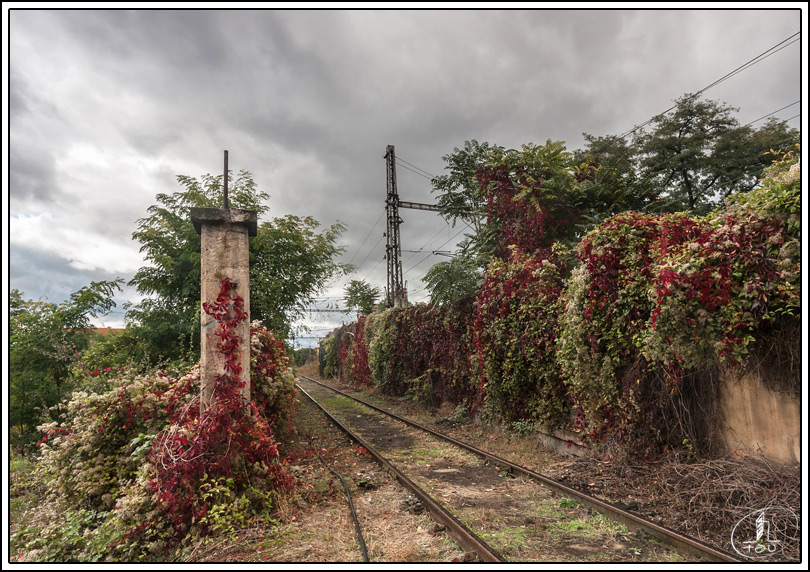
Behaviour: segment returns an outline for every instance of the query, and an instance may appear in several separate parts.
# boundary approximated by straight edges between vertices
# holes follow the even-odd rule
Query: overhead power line
[[[356,252],[355,253],[349,263],[351,264],[366,242],[381,220],[385,213],[384,208],[374,225],[370,230]],[[366,259],[369,256],[367,255]]]
[[[403,164],[398,161],[397,160],[397,165],[420,176],[429,180],[432,178],[428,176]]]
[[[772,116],[776,113],[783,110],[798,104],[801,100],[797,100],[797,101],[785,106],[757,119],[750,122],[744,125],[746,127],[751,125],[761,120]],[[795,116],[796,117],[799,115]]]
[[[798,32],[757,56],[726,75],[700,90],[696,95],[698,95],[741,72],[750,67],[771,56],[798,41],[799,41],[799,37],[791,41],[790,40],[801,34]],[[788,41],[791,42],[783,46],[781,45]]]
[[[436,251],[432,251],[431,253],[426,256],[421,260],[411,267],[407,272],[411,272],[417,266],[426,260],[431,256],[433,256]],[[440,249],[451,241],[464,231],[466,229],[462,229],[439,246],[436,250]],[[417,277],[417,279],[424,275],[423,273],[421,276]]]
[[[711,83],[693,94],[695,97],[702,94],[711,88],[729,79],[735,75],[771,56],[799,40],[799,39],[792,40],[802,32],[797,32],[764,52],[753,58],[727,74]],[[666,110],[652,117],[641,124],[636,126],[615,138],[616,139],[622,139],[637,131],[652,122],[655,118],[665,114],[677,108],[679,104],[676,104]],[[790,44],[781,45],[790,41]]]
[[[405,160],[398,156],[396,158],[398,161],[416,169],[421,172],[425,175],[431,178],[435,178],[436,177],[427,171]]]

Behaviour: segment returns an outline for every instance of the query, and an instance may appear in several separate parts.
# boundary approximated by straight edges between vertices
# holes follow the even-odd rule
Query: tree
[[[330,281],[347,273],[352,269],[350,265],[333,261],[346,249],[337,242],[346,227],[340,223],[335,223],[319,232],[319,222],[313,218],[288,215],[260,224],[256,237],[250,240],[251,319],[259,319],[281,339],[289,339],[293,333],[293,323],[305,315],[305,309],[314,303],[314,298]]]
[[[476,178],[477,169],[490,163],[494,154],[498,154],[504,151],[502,147],[485,142],[481,144],[474,140],[465,141],[463,149],[455,148],[453,153],[445,155],[443,159],[448,165],[444,168],[450,173],[435,177],[431,180],[433,193],[438,193],[438,206],[443,217],[454,225],[460,219],[470,225],[475,233],[480,232],[486,213],[486,197]]]
[[[113,295],[116,290],[120,291],[121,279],[113,281],[93,282],[70,295],[68,300],[59,304],[24,299],[24,294],[15,288],[10,294],[9,319],[9,426],[16,428],[14,440],[20,445],[29,445],[36,436],[35,427],[46,420],[56,420],[58,413],[52,409],[71,391],[70,368],[79,358],[80,352],[86,348],[90,340],[90,318],[106,314],[115,306]]]
[[[640,184],[635,162],[635,150],[624,138],[616,136],[594,136],[583,132],[586,143],[585,148],[574,151],[575,177],[582,190],[579,206],[584,214],[583,232],[587,232],[611,216],[626,211],[644,211],[663,208],[663,203],[648,188]]]
[[[178,175],[177,180],[185,189],[168,195],[161,193],[156,196],[157,204],[148,207],[149,216],[138,220],[133,239],[141,243],[140,250],[150,264],[139,269],[130,282],[138,292],[148,297],[128,310],[127,317],[152,353],[151,359],[156,362],[163,358],[172,360],[189,359],[194,362],[199,353],[199,317],[201,264],[200,251],[201,241],[190,220],[190,209],[196,207],[220,207],[223,203],[222,178],[207,174],[198,179]],[[258,191],[249,172],[241,171],[234,182],[229,174],[229,201],[232,207],[264,213],[268,209],[263,203],[270,197],[265,193]]]
[[[583,218],[583,188],[578,184],[575,176],[573,155],[565,147],[564,143],[548,140],[543,146],[530,143],[522,145],[520,150],[510,149],[492,155],[490,163],[477,170],[477,178],[487,200],[487,217],[485,225],[477,240],[477,250],[486,257],[509,258],[512,246],[529,254],[550,248],[557,241],[574,243],[578,238]]]
[[[704,214],[733,192],[750,190],[755,186],[759,175],[772,158],[765,155],[772,149],[784,154],[798,139],[798,132],[788,128],[784,122],[768,121],[759,131],[740,124],[732,114],[736,109],[726,104],[711,100],[701,100],[699,95],[687,94],[676,100],[675,111],[656,116],[650,121],[650,130],[638,132],[633,141],[640,181],[652,192],[672,200],[678,209],[685,209],[697,214]]]
[[[345,301],[348,309],[355,311],[359,314],[364,315],[368,315],[372,313],[377,302],[381,295],[381,290],[363,281],[357,280],[353,280],[344,288],[345,296]]]
[[[142,244],[141,249],[150,265],[140,268],[130,283],[148,297],[128,311],[127,318],[151,350],[153,362],[163,359],[195,361],[199,357],[200,281],[201,270],[200,239],[190,220],[190,209],[194,207],[219,207],[223,204],[222,176],[203,175],[200,180],[185,176],[176,177],[184,189],[172,194],[157,194],[158,204],[148,207],[149,216],[139,220],[133,238]],[[345,265],[336,264],[331,260],[344,250],[336,244],[345,227],[337,223],[321,232],[317,231],[319,224],[314,218],[289,215],[261,223],[257,229],[257,236],[250,240],[251,317],[262,321],[283,340],[291,335],[293,321],[303,314],[303,309],[328,281],[346,270]],[[234,181],[229,174],[229,201],[231,207],[256,211],[259,218],[267,212],[268,195],[258,190],[249,172],[241,171]]]
[[[463,299],[474,297],[480,289],[483,283],[483,274],[481,270],[469,256],[458,256],[448,261],[438,263],[431,267],[422,279],[430,293],[431,304],[438,306],[450,305]]]
[[[454,221],[464,219],[474,231],[461,244],[460,252],[451,263],[438,263],[426,278],[434,303],[443,304],[474,292],[481,284],[483,271],[493,257],[507,259],[512,246],[528,254],[548,250],[556,240],[572,244],[591,226],[599,222],[625,192],[625,182],[612,167],[597,165],[583,154],[578,156],[566,150],[564,143],[548,140],[544,145],[524,144],[519,150],[473,141],[445,156],[451,174],[434,178],[434,191],[442,192],[439,203],[445,218]]]

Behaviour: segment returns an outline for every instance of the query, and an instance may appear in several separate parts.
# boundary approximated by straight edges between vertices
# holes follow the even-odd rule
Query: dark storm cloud
[[[18,215],[44,212],[50,216],[12,224],[12,242],[31,238],[31,225],[74,225],[83,231],[54,233],[55,247],[39,239],[29,250],[49,254],[27,259],[58,276],[112,265],[123,258],[124,245],[137,254],[138,243],[129,243],[135,224],[158,194],[180,191],[174,176],[221,172],[223,149],[230,149],[230,169],[251,171],[259,187],[270,194],[270,216],[311,215],[326,226],[339,220],[347,224],[345,260],[362,266],[351,278],[385,284],[383,221],[374,229],[385,202],[385,145],[396,145],[397,156],[436,176],[444,172],[442,157],[471,138],[518,149],[523,143],[562,140],[573,150],[582,145],[582,132],[598,135],[620,134],[668,108],[682,94],[702,88],[800,28],[797,13],[780,11],[577,10],[103,10],[13,11],[10,18],[11,208]],[[796,45],[705,94],[739,106],[749,121],[798,99],[799,51]],[[403,212],[403,249],[452,248],[465,229],[448,227],[434,212]],[[428,179],[397,166],[401,199],[435,203]],[[404,266],[412,291],[426,269],[441,258],[413,254]],[[113,257],[97,249],[88,254],[80,242],[111,245]],[[11,275],[32,273],[18,255],[13,260]],[[139,265],[128,259],[115,267],[133,272]],[[51,211],[67,207],[61,218]]]

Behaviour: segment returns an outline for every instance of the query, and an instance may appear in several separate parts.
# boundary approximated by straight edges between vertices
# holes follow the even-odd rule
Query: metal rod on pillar
[[[228,192],[228,152],[226,149],[224,152],[224,181],[223,179],[224,185],[224,209],[229,209]]]

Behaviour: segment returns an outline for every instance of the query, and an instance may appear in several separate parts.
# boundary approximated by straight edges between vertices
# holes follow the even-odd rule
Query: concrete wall
[[[759,454],[774,460],[789,463],[798,463],[801,459],[801,404],[799,398],[790,394],[775,392],[765,387],[759,374],[753,373],[742,376],[736,375],[730,371],[724,371],[720,386],[720,408],[721,412],[720,429],[725,442],[731,451],[747,454]]]

